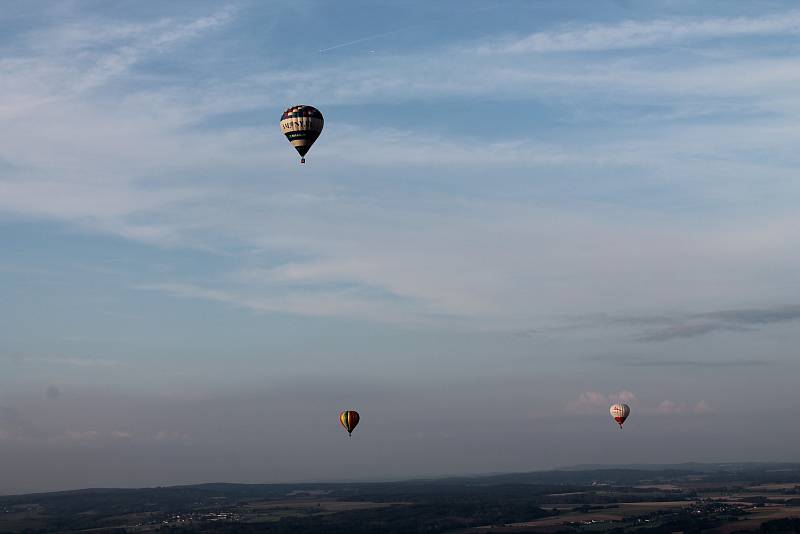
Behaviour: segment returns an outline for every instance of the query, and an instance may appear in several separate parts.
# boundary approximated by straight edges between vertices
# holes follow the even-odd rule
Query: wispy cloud
[[[37,360],[47,364],[62,365],[76,367],[95,367],[106,368],[124,366],[120,361],[98,358],[61,358],[41,358]]]
[[[191,439],[190,435],[186,433],[172,430],[161,430],[154,435],[153,439],[159,442],[167,442],[182,441],[186,441]]]
[[[5,82],[0,92],[3,97],[0,107],[0,119],[17,116],[37,106],[75,98],[87,91],[98,88],[110,80],[123,74],[142,60],[168,51],[171,47],[184,43],[226,23],[233,17],[235,11],[230,5],[210,15],[187,21],[165,19],[139,24],[118,23],[94,19],[78,24],[68,24],[44,30],[34,30],[20,40],[25,43],[28,53],[0,60],[0,70]]]
[[[693,405],[691,405],[685,402],[678,402],[670,400],[664,400],[657,406],[656,413],[663,415],[679,415],[688,413],[698,415],[706,415],[714,413],[715,411],[707,401],[703,400],[699,401]]]
[[[732,323],[750,325],[764,325],[783,322],[800,320],[800,305],[788,305],[769,308],[739,309],[723,310],[698,314],[697,317],[703,319],[720,320]]]
[[[566,331],[604,327],[644,329],[633,338],[641,342],[659,342],[700,337],[719,332],[747,332],[756,331],[766,326],[800,320],[800,305],[776,305],[771,307],[734,309],[694,313],[676,313],[627,315],[597,314],[567,318],[564,324],[552,327],[547,331]],[[681,360],[645,360],[624,356],[602,357],[626,365],[664,365],[706,365],[754,365],[758,362],[749,360],[725,362],[696,362]]]
[[[672,359],[626,355],[602,355],[593,357],[590,360],[622,366],[631,367],[646,367],[707,368],[711,369],[722,368],[744,368],[761,367],[775,365],[771,360],[750,359],[702,360],[698,359],[694,360],[678,358]]]
[[[738,332],[747,331],[748,329],[738,325],[726,324],[700,323],[702,324],[682,324],[671,326],[640,335],[636,339],[643,342],[660,341],[665,341],[674,339],[699,337],[713,332],[724,331],[733,331]]]
[[[17,364],[30,364],[48,366],[62,366],[80,368],[107,368],[126,367],[128,364],[115,360],[102,358],[84,357],[48,356],[36,356],[16,355],[11,358]],[[58,391],[56,387],[56,397]]]
[[[674,324],[644,333],[636,338],[640,341],[665,341],[683,338],[693,338],[721,331],[744,332],[766,325],[800,320],[800,306],[793,305],[768,308],[723,310],[689,315],[685,317],[676,319]]]
[[[620,105],[652,105],[654,96],[659,95],[659,106],[667,106],[672,116],[701,116],[720,108],[735,114],[752,114],[753,108],[785,97],[795,101],[789,85],[797,80],[796,57],[762,53],[740,45],[715,48],[713,42],[702,42],[697,48],[674,52],[672,61],[654,61],[649,49],[725,37],[762,36],[771,40],[796,34],[800,25],[800,10],[758,17],[663,19],[589,25],[539,32],[523,38],[490,39],[388,54],[355,62],[350,57],[308,65],[291,77],[303,86],[302,94],[324,104],[382,103],[389,99],[397,102],[452,98],[485,98],[503,100],[515,97],[525,100],[569,100],[584,112],[596,112],[598,102]],[[248,102],[254,107],[265,100],[254,95],[268,95],[281,99],[293,99],[293,90],[287,90],[285,77],[279,73],[261,73],[218,86],[219,94],[214,103]],[[755,99],[732,105],[720,97]],[[601,55],[611,50],[622,50],[623,54]],[[746,80],[741,78],[742,69],[750,73]],[[568,57],[552,52],[575,52]],[[246,87],[250,94],[241,94]]]
[[[43,437],[46,434],[30,420],[14,407],[6,406],[0,406],[0,440],[17,440],[35,439]]]
[[[63,221],[80,228],[165,247],[193,247],[238,257],[230,272],[201,283],[175,278],[148,285],[174,297],[202,299],[262,312],[360,317],[391,322],[438,322],[455,315],[477,328],[524,328],[551,313],[592,313],[618,305],[618,294],[632,295],[629,307],[696,308],[716,291],[712,282],[738,284],[730,305],[763,295],[774,299],[780,282],[758,278],[766,265],[796,266],[796,214],[770,209],[728,219],[725,206],[741,206],[765,180],[785,199],[797,191],[792,164],[798,139],[795,59],[723,54],[713,59],[655,67],[644,58],[495,58],[476,55],[477,42],[395,54],[380,61],[317,63],[292,74],[293,85],[281,69],[216,76],[201,84],[164,78],[145,91],[137,84],[110,83],[150,58],[166,57],[183,45],[211,36],[235,18],[236,11],[224,9],[189,20],[159,19],[147,23],[112,26],[93,34],[82,24],[51,28],[31,41],[60,43],[26,51],[3,64],[8,127],[0,135],[0,156],[12,166],[0,182],[0,210],[21,216]],[[267,109],[296,96],[288,87],[303,86],[305,95],[327,105],[440,98],[514,98],[538,107],[544,102],[566,111],[562,98],[568,93],[612,115],[634,95],[700,110],[724,96],[745,99],[750,107],[775,106],[772,120],[735,119],[732,124],[671,124],[623,135],[613,131],[580,141],[524,132],[505,139],[384,127],[370,129],[370,154],[364,154],[364,125],[332,123],[314,150],[322,163],[298,181],[284,141],[271,126],[197,127],[208,117]],[[643,341],[685,338],[758,326],[727,319],[679,316],[640,334]],[[592,35],[636,34],[676,22],[654,21],[631,28],[621,24],[592,25]],[[774,18],[736,19],[737,31],[786,32]],[[711,34],[730,20],[715,19],[689,27],[696,34]],[[541,33],[537,42],[579,42],[585,38],[560,36],[564,29]],[[695,205],[716,207],[722,212],[697,218],[683,217]],[[239,250],[276,250],[281,258],[242,258]],[[670,267],[677,256],[692,261],[692,274]],[[752,153],[780,153],[784,159],[749,157]],[[67,107],[49,98],[71,98]],[[32,93],[39,105],[26,101]]]
[[[633,20],[610,24],[577,25],[556,31],[538,32],[522,38],[510,39],[503,42],[484,46],[480,50],[485,53],[508,53],[512,54],[601,51],[659,46],[702,40],[761,35],[794,35],[800,33],[800,12],[792,11],[756,17],[683,18],[643,21]]]
[[[245,294],[239,291],[226,289],[215,289],[191,284],[173,283],[140,285],[138,289],[158,291],[177,298],[195,299],[221,303],[261,313],[288,313],[305,316],[356,318],[388,323],[423,326],[438,323],[445,323],[444,318],[413,311],[412,307],[398,303],[398,298],[373,297],[358,288],[336,291],[326,288],[314,291],[281,292],[273,295],[254,294],[252,290]]]

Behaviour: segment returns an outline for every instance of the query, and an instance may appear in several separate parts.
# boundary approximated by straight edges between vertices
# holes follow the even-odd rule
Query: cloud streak
[[[602,356],[591,358],[595,361],[600,361],[626,367],[663,367],[667,368],[671,367],[682,368],[707,368],[711,369],[726,368],[744,368],[761,367],[774,365],[774,362],[766,360],[751,359],[729,360],[701,360],[650,358],[619,355],[613,355],[611,356]]]
[[[20,40],[26,44],[27,54],[0,60],[0,70],[5,82],[0,92],[3,98],[0,108],[0,119],[16,117],[37,107],[76,98],[89,91],[97,89],[128,72],[133,66],[149,57],[166,53],[176,46],[185,43],[227,23],[233,18],[235,10],[229,6],[209,15],[188,22],[164,19],[142,24],[114,24],[104,21],[103,29],[98,32],[97,21],[66,25],[45,30],[34,30]]]
[[[702,323],[700,324],[681,324],[667,327],[649,332],[641,335],[636,338],[637,341],[648,342],[656,342],[687,338],[694,338],[706,335],[715,332],[726,331],[731,332],[741,332],[750,330],[741,326],[729,324]]]
[[[559,53],[568,52],[592,52],[661,46],[702,40],[754,36],[797,35],[800,31],[800,10],[782,13],[753,17],[689,18],[643,21],[626,21],[614,24],[576,26],[558,31],[538,32],[522,38],[510,39],[504,42],[485,46],[480,49],[481,53],[498,54]]]
[[[562,319],[564,323],[541,331],[566,332],[610,327],[641,330],[634,336],[634,340],[641,342],[662,342],[674,340],[699,338],[710,334],[726,332],[743,333],[756,331],[771,325],[800,321],[800,306],[779,304],[770,307],[730,309],[693,313],[679,313],[675,312],[658,314],[618,315],[603,313]],[[692,365],[693,362],[679,360],[652,362],[622,356],[601,357],[625,365]],[[729,361],[729,365],[742,365],[751,364],[750,359],[738,363]],[[703,362],[696,362],[699,366]]]
[[[442,318],[428,317],[406,306],[396,304],[397,298],[373,297],[357,288],[338,291],[323,289],[315,291],[283,292],[271,295],[255,294],[250,290],[247,295],[237,291],[209,288],[191,284],[172,283],[142,285],[137,289],[158,291],[177,298],[202,300],[220,303],[260,313],[289,313],[302,316],[355,318],[371,320],[376,322],[414,326],[422,326],[439,323],[445,324]]]
[[[768,308],[741,309],[725,310],[688,315],[682,320],[678,319],[676,323],[662,328],[653,330],[637,337],[637,341],[650,342],[658,342],[686,338],[694,338],[717,332],[747,332],[763,326],[800,320],[800,306],[793,305]]]
[[[663,400],[658,406],[655,413],[662,415],[681,415],[685,414],[706,415],[714,413],[715,411],[709,403],[704,400],[699,401],[692,406],[685,402],[678,402],[670,400]]]

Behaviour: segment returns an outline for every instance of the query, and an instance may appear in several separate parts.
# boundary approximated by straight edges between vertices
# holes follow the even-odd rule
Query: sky
[[[0,493],[196,483],[373,480],[545,469],[574,464],[706,461],[799,461],[800,219],[800,151],[800,11],[793,1],[576,0],[194,1],[7,1],[0,11],[0,464]],[[312,104],[325,114],[325,129],[302,166],[277,125],[284,108]],[[362,423],[349,439],[336,417],[345,408],[359,411]],[[607,409],[618,400],[630,404],[633,414],[620,432]]]

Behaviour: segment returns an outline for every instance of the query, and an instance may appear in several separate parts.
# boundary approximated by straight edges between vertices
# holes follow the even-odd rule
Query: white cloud
[[[408,306],[396,305],[384,298],[371,296],[357,289],[337,291],[323,288],[315,291],[282,292],[275,295],[260,295],[252,290],[229,290],[208,288],[191,284],[168,283],[139,286],[139,289],[160,291],[174,297],[204,300],[221,303],[261,313],[289,313],[306,316],[355,318],[397,324],[420,326],[442,323],[442,319],[428,317]]]
[[[97,90],[141,59],[161,54],[227,23],[234,14],[226,10],[188,22],[165,20],[104,30],[93,35],[83,26],[67,26],[40,40],[60,44],[52,57],[49,44],[31,56],[3,60],[2,101],[9,103],[0,132],[0,157],[12,164],[0,180],[0,212],[53,220],[161,246],[190,247],[238,255],[239,265],[223,276],[207,280],[164,279],[144,285],[173,296],[208,300],[258,311],[365,318],[404,324],[448,324],[452,317],[475,328],[531,328],[545,315],[618,309],[622,293],[629,308],[691,307],[715,298],[717,306],[784,295],[782,280],[759,275],[779,264],[789,273],[798,263],[797,215],[771,206],[731,218],[731,209],[758,202],[759,191],[774,200],[800,194],[794,174],[800,102],[795,96],[799,70],[796,59],[727,55],[698,63],[654,67],[642,58],[574,60],[537,65],[516,59],[476,58],[472,51],[439,49],[387,58],[384,63],[311,67],[297,76],[322,103],[473,96],[503,98],[510,93],[561,105],[564,88],[600,109],[628,101],[631,95],[692,108],[698,114],[721,95],[743,98],[755,110],[774,105],[768,118],[734,120],[729,124],[655,124],[644,133],[604,131],[578,142],[538,133],[501,141],[383,128],[370,131],[371,153],[363,152],[363,128],[331,123],[313,154],[315,159],[297,181],[297,164],[272,124],[219,130],[192,127],[215,114],[273,106],[286,97],[286,73],[267,71],[194,87],[168,86],[150,91],[120,87],[112,106],[79,91]],[[735,22],[736,31],[777,31],[782,22],[763,17]],[[592,27],[593,36],[625,32],[635,37],[646,25]],[[240,249],[291,250],[290,258],[243,257]],[[718,208],[717,215],[685,218],[684,213],[704,204]],[[711,34],[723,25],[716,19],[690,27],[697,34]],[[73,51],[107,47],[86,57]],[[568,42],[551,31],[549,41]],[[65,95],[61,87],[80,88]]]
[[[3,103],[0,107],[0,118],[18,115],[40,105],[77,98],[82,93],[100,87],[112,79],[125,73],[137,63],[148,57],[166,52],[172,47],[191,40],[230,21],[235,10],[229,5],[210,15],[189,21],[162,19],[147,23],[133,24],[91,18],[79,24],[71,23],[31,32],[20,40],[27,55],[0,60],[0,70],[4,83],[0,87]]]
[[[714,413],[714,410],[710,404],[704,400],[701,400],[693,406],[692,410],[695,414],[702,415],[707,414]]]
[[[271,268],[248,267],[230,277],[189,284],[176,279],[145,285],[174,296],[222,302],[262,312],[287,312],[308,315],[331,315],[367,318],[385,322],[434,321],[436,316],[458,317],[460,323],[492,329],[529,328],[547,317],[579,311],[598,313],[619,307],[619,293],[639,296],[629,303],[649,309],[685,307],[704,310],[710,297],[734,306],[738,299],[783,298],[780,281],[757,276],[766,264],[792,265],[798,259],[789,244],[798,242],[785,234],[792,226],[754,231],[747,220],[721,231],[700,229],[673,221],[671,228],[630,227],[622,223],[584,216],[567,217],[547,211],[525,214],[512,205],[475,208],[469,215],[419,213],[387,210],[382,214],[343,205],[326,215],[318,207],[307,219],[266,217],[261,227],[292,228],[292,234],[315,238],[298,241],[297,248],[311,259],[287,262]],[[691,277],[685,268],[673,266],[673,257],[691,258]],[[256,245],[260,237],[245,232],[239,236]],[[741,287],[741,278],[753,280],[749,287]],[[784,236],[784,242],[774,240],[775,231]],[[411,226],[401,221],[404,217],[415,221]]]
[[[110,431],[104,430],[66,430],[58,434],[53,435],[46,440],[57,443],[70,442],[80,443],[83,442],[94,442],[102,440],[111,440],[115,441],[120,440],[127,440],[132,438],[133,434],[127,431],[115,430]]]
[[[189,435],[183,432],[176,431],[170,430],[161,430],[154,435],[154,439],[157,441],[167,442],[178,441],[186,441],[190,439]]]
[[[581,393],[577,399],[568,402],[565,409],[567,413],[575,415],[581,415],[598,414],[607,412],[612,404],[619,403],[636,403],[636,397],[632,392],[625,390],[616,393],[606,394],[590,391]]]
[[[128,365],[116,360],[102,358],[84,357],[54,356],[29,356],[19,355],[14,358],[16,363],[21,364],[25,364],[44,365],[49,366],[53,365],[80,368],[109,368],[124,367]]]
[[[556,31],[538,32],[525,37],[483,46],[480,50],[484,53],[507,53],[511,54],[600,51],[659,46],[709,39],[764,35],[800,34],[800,11],[791,11],[783,13],[755,17],[719,18],[681,18],[660,20],[638,21],[631,20],[618,23],[575,26]]]
[[[100,432],[95,430],[79,431],[68,430],[61,435],[54,439],[63,439],[71,441],[94,441],[100,437]]]
[[[631,405],[633,412],[641,414],[655,413],[662,415],[678,415],[691,413],[700,415],[714,413],[714,411],[709,403],[703,400],[699,401],[693,405],[687,403],[670,400],[663,400],[655,407],[644,400],[639,400],[631,391],[623,390],[616,393],[607,394],[591,391],[581,393],[577,398],[568,402],[565,407],[566,413],[573,415],[597,415],[606,413],[611,405],[617,403],[623,403]]]
[[[681,403],[669,400],[664,400],[658,405],[657,409],[657,413],[665,415],[673,415],[685,413],[687,409],[686,403]]]
[[[36,359],[44,363],[77,367],[118,367],[123,365],[120,361],[98,358],[85,358],[63,357],[55,357],[51,358],[42,358]]]
[[[631,391],[623,390],[618,393],[609,395],[609,399],[613,402],[618,403],[636,403],[636,397]]]
[[[559,102],[561,111],[583,116],[598,113],[598,107],[639,105],[643,107],[670,108],[659,110],[638,110],[639,117],[657,121],[659,116],[685,119],[714,113],[749,114],[770,102],[797,108],[798,97],[792,90],[798,79],[798,61],[794,56],[770,53],[734,42],[721,46],[711,40],[684,50],[670,49],[670,61],[652,55],[649,47],[671,47],[676,44],[718,37],[741,37],[760,35],[769,38],[796,34],[800,25],[800,10],[761,17],[672,19],[600,24],[557,31],[540,32],[521,39],[493,39],[487,43],[465,42],[457,46],[436,47],[407,53],[385,54],[378,59],[332,59],[321,64],[310,64],[300,72],[292,72],[290,85],[285,72],[262,72],[205,88],[204,105],[220,112],[261,107],[271,102],[292,100],[302,95],[322,105],[420,101],[436,101],[447,98],[526,102],[538,105]],[[566,56],[541,53],[558,51],[591,52]],[[722,98],[751,98],[747,105]],[[624,51],[613,55],[595,53],[615,49]],[[610,115],[620,120],[619,109],[612,109]]]

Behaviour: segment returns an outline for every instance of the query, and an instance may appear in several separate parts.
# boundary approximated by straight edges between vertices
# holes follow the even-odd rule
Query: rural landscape
[[[0,498],[0,532],[182,532],[359,533],[363,532],[418,533],[614,532],[619,533],[718,532],[795,532],[800,530],[800,464],[685,464],[665,466],[599,467],[587,466],[539,472],[383,483],[294,484],[281,485],[211,484],[140,489],[93,489]]]

